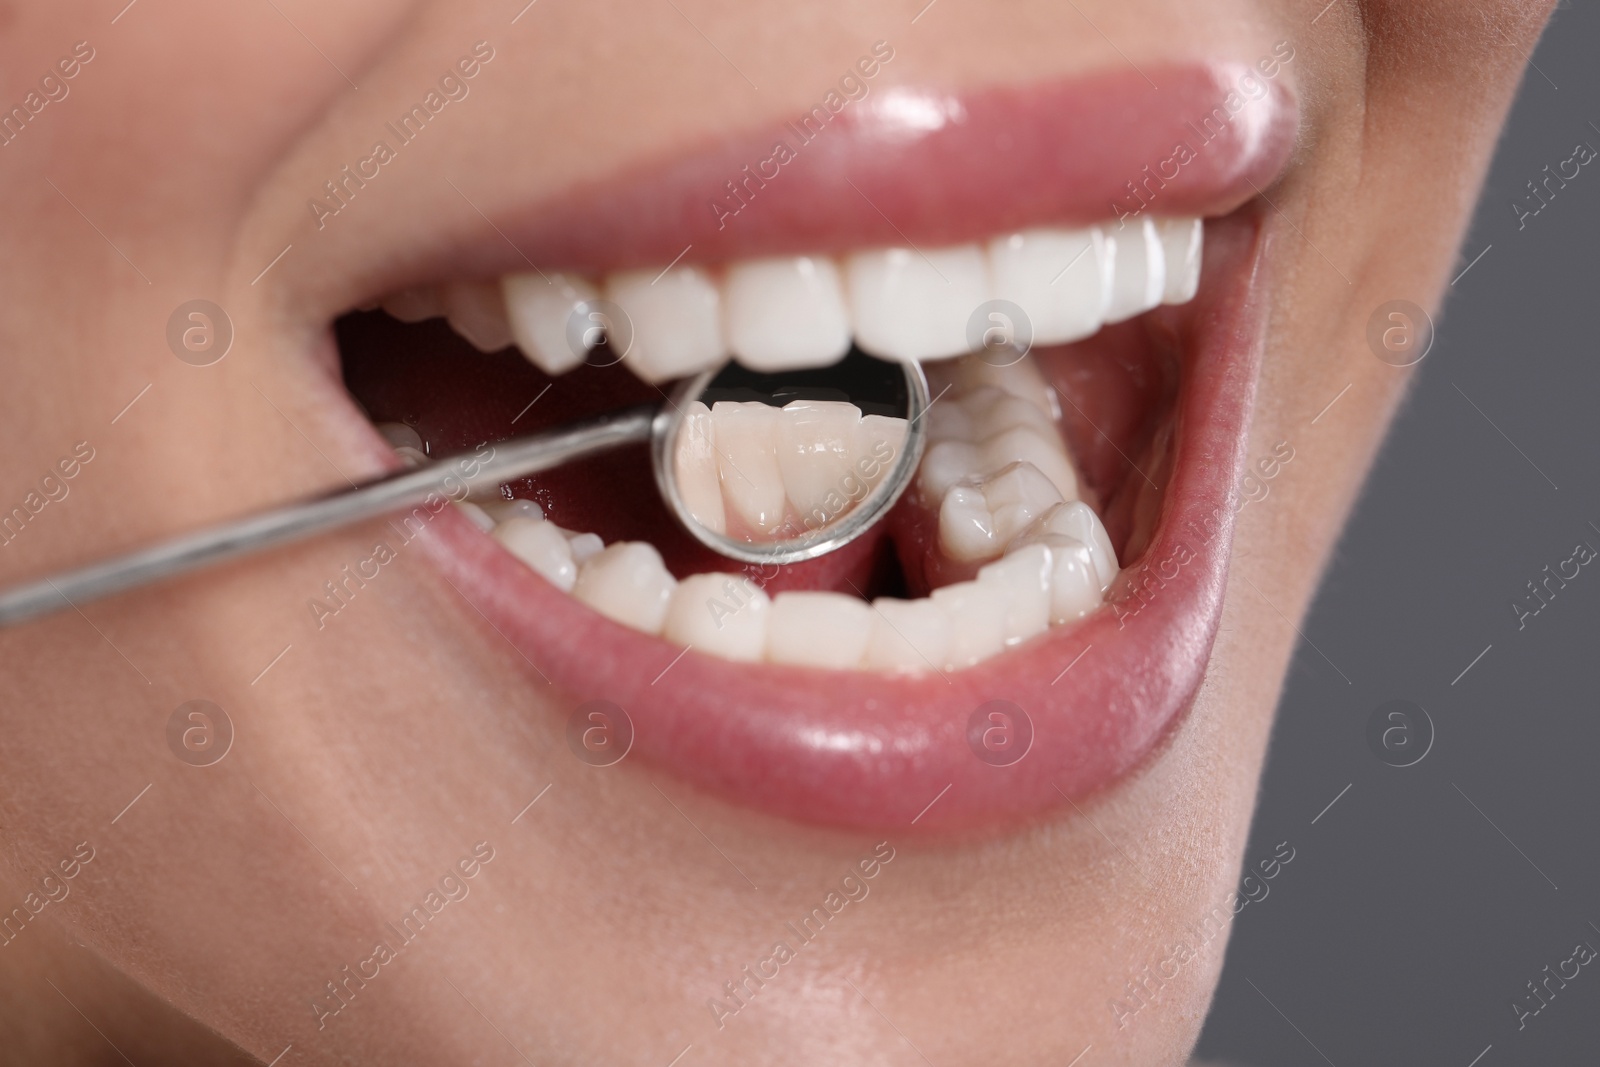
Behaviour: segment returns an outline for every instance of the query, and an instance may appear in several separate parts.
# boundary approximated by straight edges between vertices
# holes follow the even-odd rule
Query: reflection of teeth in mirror
[[[1029,320],[1034,345],[1053,345],[1083,340],[1104,326],[1164,304],[1187,303],[1199,288],[1204,226],[1198,217],[1154,218],[1077,228],[1037,227],[943,248],[863,248],[839,256],[816,253],[761,257],[715,265],[683,263],[618,271],[598,279],[557,272],[508,274],[495,283],[432,287],[391,294],[381,306],[405,322],[446,315],[458,332],[480,347],[498,347],[513,338],[525,357],[547,374],[562,375],[585,362],[586,349],[569,334],[575,310],[593,312],[597,294],[606,293],[606,312],[626,334],[624,366],[653,384],[708,369],[730,359],[766,373],[832,365],[854,346],[882,359],[942,362],[967,354],[983,341],[968,331],[972,313],[996,299],[1015,306]]]
[[[685,405],[684,421],[674,446],[674,470],[682,500],[690,515],[707,530],[741,540],[766,541],[785,539],[824,527],[865,499],[890,471],[908,430],[905,419],[874,415],[864,416],[852,403],[835,401],[795,401],[779,409],[760,402],[717,402],[712,408],[697,400]]]

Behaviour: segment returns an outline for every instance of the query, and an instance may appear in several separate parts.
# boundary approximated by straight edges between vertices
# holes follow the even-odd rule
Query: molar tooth
[[[677,439],[674,458],[678,487],[685,506],[696,521],[706,528],[720,534],[726,532],[723,492],[720,481],[715,436],[715,421],[709,408],[701,401],[695,400],[686,405],[684,422]]]
[[[974,434],[972,440],[979,442],[1016,427],[1026,426],[1037,430],[1043,438],[1059,440],[1060,430],[1056,420],[1034,403],[993,386],[982,386],[960,397],[960,406],[969,412]]]
[[[949,490],[941,504],[939,518],[940,547],[948,558],[967,562],[995,558],[1048,511],[1061,503],[1061,495],[1049,478],[1030,462],[1015,462],[978,481],[976,485],[958,485]]]
[[[862,662],[864,668],[909,673],[937,670],[946,662],[950,640],[951,622],[942,608],[930,599],[907,600],[880,598],[872,602],[873,617]]]
[[[997,537],[994,518],[981,490],[973,486],[957,485],[949,490],[942,500],[939,513],[939,537],[942,550],[952,559],[967,561],[991,558],[999,553],[1002,543]]]
[[[778,458],[779,410],[759,402],[746,403],[719,401],[711,408],[723,499],[746,525],[760,534],[771,534],[785,522],[786,503],[783,478]]]
[[[1029,230],[991,239],[988,250],[994,297],[1014,302],[1028,314],[1034,344],[1063,344],[1087,337],[1099,330],[1104,302],[1102,264],[1105,254],[1105,236],[1095,227],[1073,230],[1057,228]]]
[[[1202,261],[1203,221],[1198,218],[1164,218],[1156,221],[1164,253],[1166,272],[1163,300],[1166,304],[1185,304],[1194,297],[1199,285]]]
[[[1115,245],[1113,278],[1110,301],[1104,317],[1107,324],[1123,321],[1161,304],[1165,288],[1165,258],[1160,237],[1151,218],[1142,217],[1117,231],[1107,233],[1107,242]]]
[[[724,282],[728,345],[740,363],[755,370],[772,371],[833,365],[849,351],[851,330],[838,269],[830,258],[801,256],[764,259],[736,263],[729,268]]]
[[[864,601],[841,593],[822,591],[785,591],[774,597],[768,622],[766,659],[770,662],[834,669],[854,668],[860,663],[866,647],[872,620],[872,611]]]
[[[498,351],[512,344],[512,334],[500,285],[492,282],[455,282],[444,287],[443,302],[446,318],[453,330],[482,352]]]
[[[910,249],[894,248],[855,253],[845,263],[847,285],[854,314],[856,342],[862,349],[885,358],[907,361],[941,359],[968,352],[967,323],[973,311],[990,296],[983,251],[971,243],[922,253]]]
[[[815,509],[830,517],[844,509],[826,506],[829,495],[844,500],[854,488],[856,501],[865,496],[866,486],[854,471],[855,451],[861,418],[859,409],[847,402],[829,401],[794,401],[780,410],[778,421],[778,463],[786,496],[799,516],[810,516]]]
[[[1042,543],[1018,547],[999,560],[988,564],[978,571],[977,581],[1000,589],[1007,605],[1004,635],[1006,645],[1016,644],[1044,631],[1051,620],[1053,562],[1051,549]]]
[[[500,522],[491,533],[509,552],[564,592],[572,592],[578,573],[567,540],[553,523],[519,516]]]
[[[958,400],[986,387],[991,387],[1030,403],[1054,421],[1060,417],[1059,400],[1054,390],[1045,379],[1034,360],[1028,357],[1006,366],[993,365],[978,357],[968,357],[929,370],[930,384],[937,394],[947,383],[951,390],[945,401]]]
[[[501,285],[512,336],[525,357],[546,374],[558,376],[582,364],[584,356],[574,351],[568,336],[569,318],[579,306],[596,300],[599,294],[595,287],[583,278],[571,274],[529,272],[504,276]]]
[[[643,380],[654,383],[686,376],[718,364],[727,354],[721,327],[721,294],[718,286],[706,273],[695,267],[675,267],[662,272],[647,270],[626,271],[609,276],[606,282],[608,298],[627,312],[633,328],[632,344],[624,362]]]
[[[990,438],[979,446],[979,453],[983,463],[981,469],[995,471],[1014,462],[1027,462],[1039,469],[1055,486],[1064,500],[1078,499],[1077,477],[1057,434],[1052,432],[1047,436],[1039,430],[1028,426],[1020,426],[1005,431]]]
[[[765,654],[771,602],[766,593],[743,576],[723,573],[702,573],[685,577],[673,591],[662,626],[662,636],[668,640],[729,660],[760,661]]]
[[[1070,537],[1086,546],[1091,554],[1098,587],[1101,592],[1107,590],[1119,572],[1117,556],[1100,519],[1092,509],[1081,501],[1069,501],[1046,511],[1024,534],[1020,540],[1028,540],[1045,535],[1056,535]]]
[[[972,413],[959,403],[946,402],[934,405],[927,410],[927,436],[929,445],[943,441],[962,441],[971,442],[975,436]]]
[[[442,292],[437,286],[404,289],[385,298],[381,305],[384,311],[401,322],[414,323],[441,316],[445,313]]]
[[[1009,465],[984,480],[981,487],[984,499],[993,517],[994,532],[1000,546],[1007,545],[1041,516],[1063,502],[1057,486],[1031,462],[1020,461]]]
[[[933,499],[943,500],[955,485],[978,474],[982,462],[977,445],[963,441],[942,441],[931,445],[926,451],[918,472],[919,484],[923,492]]]
[[[984,583],[974,580],[960,582],[934,590],[930,599],[943,611],[950,623],[950,642],[947,648],[944,665],[946,669],[958,669],[972,665],[1001,651],[1005,645],[1009,613],[1005,591],[996,583]]]
[[[655,547],[645,542],[617,542],[582,564],[572,588],[572,596],[614,621],[649,634],[659,634],[676,581],[668,571]]]

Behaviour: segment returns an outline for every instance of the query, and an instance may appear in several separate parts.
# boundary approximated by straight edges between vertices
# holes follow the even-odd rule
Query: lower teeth
[[[882,597],[871,602],[832,591],[785,591],[773,597],[742,575],[716,572],[673,578],[655,547],[643,541],[602,545],[594,534],[569,532],[544,519],[532,501],[505,501],[484,505],[494,536],[509,552],[560,589],[620,624],[721,658],[815,667],[917,673],[965,668],[1096,609],[1118,571],[1117,558],[1098,516],[1078,498],[1077,474],[1056,427],[1058,412],[1051,389],[1028,359],[1001,369],[972,357],[937,366],[934,392],[949,388],[929,411],[930,448],[918,473],[918,496],[937,516],[939,538],[933,573],[977,575],[935,588],[929,597],[910,600]],[[720,473],[721,500],[708,476],[701,507],[723,506],[729,518],[758,529],[803,515],[810,502],[806,489],[825,482],[830,472],[806,467],[796,446],[758,472],[753,458],[738,480]],[[773,442],[784,440],[784,410],[768,408],[755,414],[774,424]],[[737,424],[740,412],[701,412],[722,439],[724,421]],[[840,411],[806,410],[793,420],[839,421]],[[759,440],[747,443],[750,456],[766,455]],[[895,428],[873,427],[878,436],[891,435]]]

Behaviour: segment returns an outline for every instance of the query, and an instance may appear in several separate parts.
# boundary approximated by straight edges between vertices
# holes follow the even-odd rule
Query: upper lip
[[[1139,763],[1189,705],[1203,676],[1223,599],[1237,477],[1242,465],[1262,336],[1259,267],[1266,241],[1251,196],[1274,181],[1292,147],[1296,115],[1288,89],[1275,84],[1163,187],[1152,212],[1209,215],[1206,277],[1196,303],[1167,316],[1179,338],[1183,382],[1161,517],[1141,557],[1129,561],[1112,598],[1145,590],[1137,617],[1108,608],[965,671],[911,678],[835,673],[717,660],[620,627],[545,583],[455,515],[438,524],[432,556],[456,586],[553,686],[563,712],[598,697],[624,708],[635,728],[633,754],[742,802],[800,820],[866,827],[956,827],[1015,818],[1104,787]],[[1184,124],[1219,103],[1246,67],[1217,63],[1162,69],[1157,93],[1137,73],[1109,73],[1061,84],[977,92],[944,104],[966,118],[906,135],[863,113],[808,146],[741,216],[721,228],[704,200],[772,141],[769,133],[735,139],[637,174],[494,216],[504,241],[467,241],[444,257],[458,274],[482,276],[526,268],[525,256],[557,269],[595,270],[703,259],[898,244],[938,245],[1032,224],[1104,221],[1125,184],[1196,136]],[[1033,747],[1020,762],[1000,769],[977,759],[967,741],[973,710],[994,699],[1011,700],[1032,720]],[[392,278],[405,285],[441,276],[437,259],[432,276]],[[992,153],[1002,135],[1011,154]]]
[[[1151,67],[1158,91],[1136,70],[1115,70],[1054,82],[954,93],[884,85],[843,109],[823,132],[802,146],[788,122],[727,136],[671,159],[643,161],[625,173],[530,201],[525,195],[473,193],[470,221],[452,237],[442,237],[427,257],[391,256],[366,266],[350,304],[376,298],[401,288],[455,278],[491,278],[532,268],[595,273],[673,263],[716,263],[755,256],[818,253],[865,247],[951,244],[1033,224],[1096,224],[1140,203],[1129,189],[1168,162],[1181,141],[1197,148],[1194,157],[1161,182],[1148,210],[1168,216],[1223,216],[1272,184],[1290,154],[1297,131],[1298,110],[1286,77],[1264,82],[1264,93],[1230,116],[1226,135],[1206,143],[1206,121],[1254,70],[1248,63],[1220,61]],[[795,157],[733,218],[720,218],[710,205],[752,166],[770,157],[780,138],[796,148]],[[906,111],[940,117],[907,126]]]

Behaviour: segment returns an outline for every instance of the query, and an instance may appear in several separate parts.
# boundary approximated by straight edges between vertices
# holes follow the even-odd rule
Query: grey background
[[[1429,1065],[1490,1067],[1600,1063],[1600,959],[1588,966],[1519,1032],[1511,1000],[1583,941],[1599,948],[1600,875],[1595,818],[1600,798],[1600,559],[1590,565],[1520,631],[1511,604],[1582,540],[1600,550],[1600,439],[1600,319],[1600,159],[1590,164],[1520,231],[1510,203],[1544,167],[1567,159],[1580,139],[1599,149],[1600,9],[1590,5],[1560,9],[1532,60],[1456,272],[1490,250],[1453,284],[1434,345],[1330,567],[1297,649],[1280,708],[1247,856],[1251,862],[1287,838],[1297,856],[1235,922],[1222,982],[1197,1055],[1258,1067]],[[1397,770],[1376,759],[1365,741],[1366,720],[1377,706],[1395,697],[1421,703],[1435,724],[1435,744],[1420,764]]]

